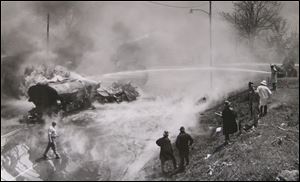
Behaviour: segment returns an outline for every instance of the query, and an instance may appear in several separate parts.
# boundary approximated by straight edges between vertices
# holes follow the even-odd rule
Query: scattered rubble
[[[285,123],[281,123],[280,127],[281,126],[282,127],[286,127],[288,125]]]
[[[207,156],[203,159],[208,159],[211,155],[212,154],[207,154]]]
[[[280,172],[276,178],[276,181],[299,181],[299,170],[284,170]]]
[[[197,100],[196,105],[200,105],[206,103],[208,99],[207,100],[208,96],[205,96]]]
[[[129,102],[136,100],[139,95],[139,92],[138,92],[136,87],[132,86],[132,85],[130,82],[125,84],[119,83],[114,82],[111,86],[107,88],[103,88],[101,87],[97,89],[97,93],[98,93],[96,97],[97,97],[98,102],[103,104],[106,103],[119,103],[124,101]]]
[[[222,161],[224,162],[216,161],[215,162],[207,167],[209,168],[207,172],[211,177],[213,174],[213,173],[221,170],[225,167],[232,166],[233,164],[234,163],[230,162]]]

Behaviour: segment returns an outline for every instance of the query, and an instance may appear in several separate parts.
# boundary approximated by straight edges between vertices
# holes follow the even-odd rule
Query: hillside
[[[224,141],[224,136],[220,133],[208,132],[208,126],[213,127],[221,126],[221,119],[217,117],[214,113],[221,110],[223,106],[219,105],[202,113],[199,120],[201,128],[194,128],[190,129],[195,142],[190,155],[190,164],[183,173],[171,175],[162,175],[160,169],[160,162],[158,157],[151,161],[144,167],[143,171],[146,175],[146,180],[176,180],[180,181],[193,180],[209,180],[207,181],[223,180],[227,181],[234,180],[243,180],[247,181],[258,180],[276,180],[277,175],[283,170],[299,170],[299,79],[294,79],[286,78],[279,81],[278,85],[279,89],[273,93],[267,116],[259,120],[259,125],[257,129],[251,129],[247,131],[243,131],[241,135],[236,134],[231,137],[232,144],[225,146],[222,145]],[[249,122],[247,99],[247,92],[241,92],[230,97],[229,99],[238,113],[239,121],[242,121],[243,125]],[[168,171],[172,170],[171,164],[168,164]],[[178,162],[179,160],[177,153],[175,153]]]

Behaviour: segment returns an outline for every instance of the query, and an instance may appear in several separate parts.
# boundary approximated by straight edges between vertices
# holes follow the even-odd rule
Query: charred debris
[[[136,87],[129,82],[125,83],[117,82],[113,82],[110,86],[106,87],[102,86],[100,82],[93,81],[71,72],[67,71],[65,68],[58,66],[54,68],[47,68],[45,65],[37,68],[32,67],[25,70],[25,79],[22,85],[25,94],[28,98],[28,101],[33,103],[36,106],[28,112],[20,121],[23,123],[44,123],[43,116],[46,115],[51,116],[60,113],[64,116],[76,112],[87,109],[94,109],[93,102],[98,102],[102,104],[113,103],[130,102],[136,100],[139,95],[140,95]]]

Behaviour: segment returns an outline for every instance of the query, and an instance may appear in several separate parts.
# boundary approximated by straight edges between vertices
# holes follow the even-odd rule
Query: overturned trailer
[[[49,115],[63,111],[63,113],[70,113],[70,112],[91,107],[93,101],[97,93],[97,90],[100,86],[100,84],[94,81],[87,80],[67,79],[66,80],[54,82],[40,83],[32,86],[28,89],[28,93],[29,101],[33,103],[36,107],[30,111],[26,117],[21,121],[32,122],[40,122],[44,113]]]

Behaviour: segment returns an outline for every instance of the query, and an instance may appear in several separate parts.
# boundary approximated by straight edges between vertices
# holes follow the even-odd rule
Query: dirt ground
[[[299,78],[286,78],[278,80],[278,90],[274,92],[270,101],[268,115],[259,120],[258,128],[245,131],[243,130],[241,135],[235,134],[231,136],[232,144],[223,146],[224,140],[224,136],[220,133],[209,132],[208,126],[215,128],[221,126],[221,119],[217,117],[214,113],[222,110],[222,105],[215,106],[201,114],[199,120],[201,129],[194,129],[197,131],[204,131],[197,133],[192,133],[195,141],[190,154],[190,163],[184,172],[175,174],[169,173],[169,175],[162,175],[158,156],[144,167],[143,172],[146,176],[145,180],[161,180],[165,181],[174,180],[178,181],[195,180],[206,180],[211,181],[220,180],[224,181],[237,180],[254,181],[261,180],[276,180],[276,177],[281,170],[295,170],[299,169]],[[247,100],[247,92],[234,93],[229,99],[238,113],[238,120],[242,122],[242,126],[250,122]],[[167,166],[169,171],[172,171],[171,160]],[[175,153],[178,162],[179,160],[177,153]]]

